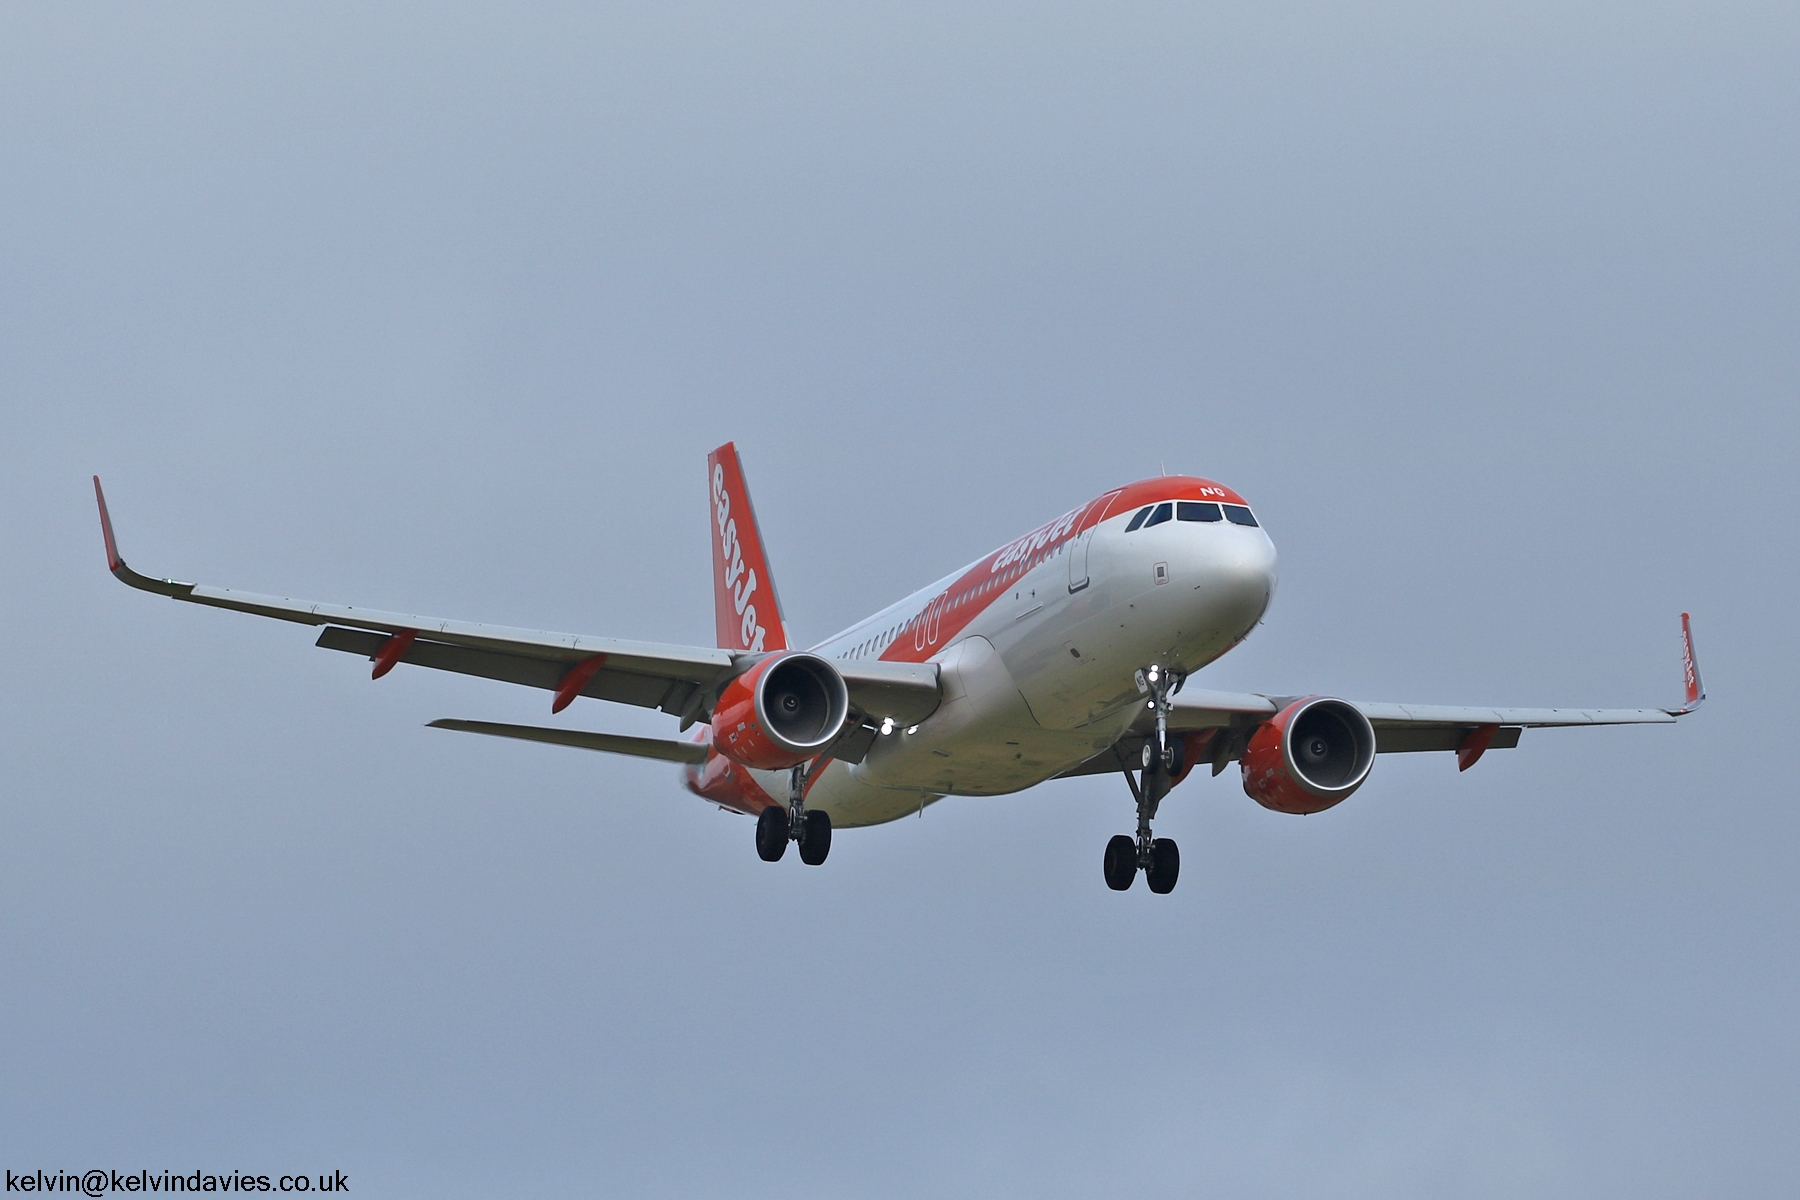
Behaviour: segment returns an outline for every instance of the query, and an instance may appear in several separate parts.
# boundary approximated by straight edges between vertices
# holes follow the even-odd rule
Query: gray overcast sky
[[[0,1156],[8,1169],[346,1170],[356,1196],[479,1196],[533,1190],[643,1196],[1791,1197],[1800,1188],[1794,770],[1796,397],[1800,387],[1800,10],[1794,4],[1367,4],[988,6],[6,6],[0,23],[0,813]],[[1692,610],[1712,702],[1679,728],[1534,733],[1460,777],[1447,755],[1386,758],[1353,801],[1306,820],[1262,811],[1230,775],[1188,781],[1164,806],[1187,865],[1171,898],[1105,890],[1100,851],[1132,818],[1122,782],[1072,780],[839,837],[825,869],[758,862],[749,825],[680,792],[666,766],[424,730],[435,716],[548,721],[544,694],[402,668],[379,683],[298,628],[132,594],[106,577],[87,476],[105,478],[125,553],[139,569],[254,590],[553,629],[704,644],[711,633],[703,453],[738,440],[793,628],[815,639],[1106,488],[1166,468],[1221,478],[1250,496],[1281,550],[1282,586],[1265,627],[1205,677],[1210,686],[1435,702],[1662,704],[1678,698],[1677,614]],[[560,723],[666,734],[668,719],[584,700]]]

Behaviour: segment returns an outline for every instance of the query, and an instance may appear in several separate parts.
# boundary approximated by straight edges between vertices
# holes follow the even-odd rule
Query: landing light
[[[891,716],[883,719],[880,728],[880,735],[891,735],[895,727],[895,723]]]

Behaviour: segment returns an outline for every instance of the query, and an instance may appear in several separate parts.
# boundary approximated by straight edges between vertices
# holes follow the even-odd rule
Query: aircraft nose
[[[1253,626],[1263,615],[1272,598],[1278,580],[1276,551],[1272,543],[1257,530],[1244,530],[1242,536],[1232,537],[1227,544],[1220,547],[1202,574],[1201,594],[1214,604],[1236,616],[1247,626]]]

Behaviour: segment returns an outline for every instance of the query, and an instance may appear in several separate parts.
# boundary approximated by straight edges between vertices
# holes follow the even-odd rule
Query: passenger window
[[[1152,510],[1152,506],[1146,506],[1137,512],[1126,528],[1126,532],[1132,532],[1137,530],[1145,521]]]
[[[1183,501],[1177,504],[1177,518],[1182,521],[1193,522],[1217,522],[1221,520],[1220,506],[1216,503]]]
[[[1145,524],[1146,528],[1169,521],[1172,517],[1172,503],[1164,502],[1155,507],[1154,511]]]
[[[1258,522],[1246,506],[1226,504],[1223,508],[1227,519],[1233,523],[1244,526],[1257,527]]]

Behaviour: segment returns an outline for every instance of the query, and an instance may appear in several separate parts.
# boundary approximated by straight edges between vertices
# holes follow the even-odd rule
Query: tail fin
[[[708,455],[709,486],[714,523],[712,546],[717,645],[726,650],[770,651],[788,648],[785,624],[735,445],[728,442]]]

